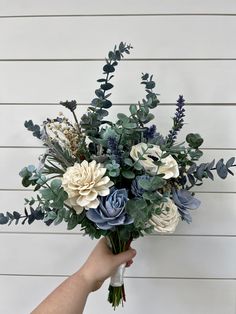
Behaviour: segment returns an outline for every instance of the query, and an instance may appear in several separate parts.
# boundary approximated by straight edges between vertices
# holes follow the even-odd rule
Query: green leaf
[[[124,128],[130,129],[134,129],[138,126],[137,125],[136,123],[128,122],[124,122],[123,125]]]
[[[15,211],[13,211],[13,213],[14,219],[18,219],[17,220],[21,218],[21,214]]]
[[[197,161],[198,160],[202,157],[203,153],[201,150],[197,149],[194,151],[189,151],[189,155],[193,161]]]
[[[144,209],[147,205],[146,201],[143,199],[138,199],[136,200],[135,201],[135,208],[139,210],[140,209]]]
[[[108,115],[108,111],[107,110],[99,109],[95,112],[98,114],[99,119],[103,119],[104,117]]]
[[[65,211],[64,217],[64,221],[67,222],[68,222],[68,221],[70,217],[70,210],[66,210],[68,211]]]
[[[134,168],[139,171],[143,169],[143,167],[139,161],[138,161],[134,163]]]
[[[53,200],[52,206],[56,208],[63,208],[64,204],[64,202],[68,197],[67,191],[66,193],[63,189],[60,189],[54,197]]]
[[[132,104],[131,104],[129,108],[131,115],[133,115],[137,114],[137,109],[138,111],[137,106],[138,105]]]
[[[42,196],[45,200],[51,200],[55,198],[53,197],[55,197],[53,192],[48,188],[44,188],[46,189],[41,189],[40,192]]]
[[[114,52],[110,51],[108,54],[109,59],[112,60],[116,60],[116,58]]]
[[[159,176],[155,176],[155,178],[154,176],[150,182],[151,182],[151,187],[152,185],[153,190],[156,190],[163,187],[164,186],[166,182],[164,178],[163,180],[163,178]]]
[[[139,185],[146,191],[154,191],[158,189],[163,187],[164,186],[166,182],[163,178],[159,176],[155,176],[154,178],[153,176],[151,180],[144,180],[146,179],[139,180]]]
[[[126,227],[128,226],[123,227],[125,228],[120,228],[119,231],[119,235],[120,239],[124,241],[128,241],[130,239],[131,235],[130,229],[129,231]]]
[[[226,163],[226,167],[228,168],[232,167],[235,161],[235,157],[231,157]]]
[[[32,120],[28,120],[30,121],[25,121],[24,125],[28,130],[33,132],[33,136],[34,136],[40,139],[41,137],[40,126],[35,124],[34,124]]]
[[[129,200],[126,205],[126,210],[129,215],[134,219],[134,224],[136,228],[142,227],[141,228],[143,229],[145,225],[149,218],[149,214],[148,207],[145,207],[144,204],[146,205],[146,201],[144,200],[140,200],[140,203],[137,203],[137,200]]]
[[[135,177],[135,173],[129,170],[122,170],[121,172],[122,176],[128,179],[134,179]]]
[[[101,106],[100,107],[107,109],[111,107],[112,106],[112,102],[106,99],[103,99],[101,103]]]
[[[66,211],[66,209],[64,208],[62,208],[58,210],[57,217],[54,221],[54,225],[58,225],[59,224],[63,221]]]
[[[44,219],[44,221],[52,220],[56,219],[57,215],[57,213],[53,211],[49,211]]]
[[[155,88],[155,82],[154,81],[150,81],[146,83],[146,87],[147,89],[151,89]]]
[[[113,67],[112,65],[108,63],[109,64],[104,65],[103,70],[105,71],[103,72],[110,73],[111,73],[115,71],[114,65]]]
[[[147,123],[154,119],[155,117],[152,113],[148,113],[144,122],[145,123]]]
[[[149,76],[149,74],[147,73],[143,74],[142,72],[142,76],[141,79],[145,81],[148,80]]]
[[[198,134],[191,133],[186,136],[186,140],[190,147],[197,149],[198,149],[198,147],[202,145],[203,141],[203,140],[199,134]]]
[[[104,83],[106,84],[101,84],[101,89],[105,91],[108,90],[112,89],[113,88],[113,84],[109,83]]]
[[[117,115],[118,119],[122,121],[123,123],[127,122],[128,124],[129,120],[128,116],[126,116],[126,115],[122,113],[118,113]]]
[[[142,196],[144,197],[142,198],[149,200],[153,202],[154,201],[158,199],[158,201],[160,197],[158,196],[157,198],[157,193],[153,193],[153,191],[151,192],[144,192]]]
[[[0,213],[0,225],[7,224],[9,220],[9,217],[5,216],[3,215],[5,214]]]
[[[132,167],[133,166],[133,162],[131,158],[125,158],[124,161],[125,164]]]
[[[77,214],[72,214],[69,219],[68,221],[67,228],[69,230],[70,230],[74,229],[77,225]]]
[[[109,176],[111,177],[115,177],[119,176],[120,172],[120,170],[118,169],[114,169],[109,171]]]
[[[61,187],[62,183],[63,182],[59,179],[56,179],[52,180],[50,185],[53,191],[54,189],[55,191],[59,189]]]
[[[220,178],[225,179],[227,177],[228,171],[223,159],[221,159],[217,162],[216,167],[217,173]]]
[[[103,98],[104,96],[104,91],[100,90],[102,89],[99,89],[95,90],[95,92],[96,96],[100,98],[100,97]]]
[[[147,191],[151,190],[152,186],[150,182],[150,180],[142,179],[138,181],[139,186],[145,190]]]

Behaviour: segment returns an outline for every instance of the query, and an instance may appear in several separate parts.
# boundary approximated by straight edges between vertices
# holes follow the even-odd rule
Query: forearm
[[[89,283],[81,271],[79,271],[74,274],[68,278],[47,297],[31,314],[78,314],[82,313],[88,296],[92,289]]]

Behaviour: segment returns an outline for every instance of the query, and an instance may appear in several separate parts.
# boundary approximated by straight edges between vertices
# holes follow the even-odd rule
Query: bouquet
[[[202,137],[196,133],[187,134],[186,143],[176,143],[177,135],[184,125],[185,101],[181,94],[178,99],[171,129],[166,135],[160,134],[155,124],[149,124],[155,117],[151,111],[159,105],[158,94],[154,91],[155,85],[153,76],[146,73],[141,75],[141,83],[144,87],[146,95],[142,101],[129,107],[129,115],[122,112],[117,114],[117,121],[107,120],[108,110],[112,105],[110,91],[113,87],[111,81],[119,61],[131,50],[132,46],[122,42],[109,52],[103,67],[103,77],[97,80],[100,86],[95,92],[95,97],[79,122],[75,111],[79,105],[75,100],[59,103],[72,113],[73,123],[61,113],[54,119],[48,118],[39,126],[30,120],[25,122],[25,127],[36,137],[42,141],[45,148],[44,154],[40,156],[38,166],[29,165],[20,171],[23,187],[32,187],[40,193],[30,199],[25,199],[25,212],[0,213],[0,224],[22,223],[32,223],[36,220],[42,220],[46,225],[66,223],[69,230],[78,226],[92,238],[106,237],[109,246],[115,255],[128,249],[132,240],[151,232],[172,233],[180,221],[191,222],[191,210],[198,208],[201,203],[190,190],[195,186],[201,185],[205,179],[213,179],[215,173],[224,180],[228,174],[233,175],[231,168],[235,166],[234,156],[226,162],[222,159],[205,163],[197,163],[204,153],[199,149],[203,142]],[[123,278],[125,264],[112,276],[109,288],[108,300],[115,308],[126,300]]]

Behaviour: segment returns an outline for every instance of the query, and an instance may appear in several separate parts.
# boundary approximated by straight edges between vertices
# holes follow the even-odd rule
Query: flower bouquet
[[[76,108],[79,106],[75,100],[62,102],[61,105],[67,108],[74,117],[73,123],[61,113],[54,119],[48,119],[40,126],[35,124],[30,120],[25,122],[25,126],[36,137],[42,141],[45,148],[44,154],[40,156],[38,166],[29,165],[20,171],[23,187],[34,187],[34,191],[40,191],[36,196],[25,200],[26,205],[24,213],[15,212],[0,213],[0,224],[22,223],[32,223],[36,220],[42,220],[46,225],[66,223],[69,230],[79,225],[82,230],[92,238],[106,237],[111,250],[115,254],[125,251],[129,247],[132,240],[151,232],[173,233],[181,220],[191,223],[191,215],[190,211],[199,207],[200,201],[190,192],[191,188],[202,184],[204,179],[213,179],[213,171],[222,179],[234,174],[230,168],[236,165],[234,156],[226,162],[221,158],[218,162],[198,163],[203,154],[199,148],[204,141],[199,134],[192,133],[187,135],[185,143],[176,143],[177,135],[183,126],[185,113],[183,95],[178,98],[172,127],[166,136],[159,133],[155,125],[149,122],[156,117],[150,112],[159,105],[152,74],[142,74],[141,80],[147,96],[139,103],[130,105],[128,114],[118,112],[116,121],[107,120],[108,110],[112,105],[110,91],[113,87],[111,80],[119,61],[131,51],[131,46],[122,42],[109,52],[103,71],[104,77],[97,80],[100,86],[95,92],[95,97],[79,122],[76,113]],[[123,279],[124,266],[123,264],[111,278],[108,300],[114,308],[126,300]]]

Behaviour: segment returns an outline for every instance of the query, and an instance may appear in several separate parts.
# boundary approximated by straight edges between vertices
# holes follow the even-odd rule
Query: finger
[[[130,267],[133,263],[133,260],[131,260],[126,263],[126,267]]]
[[[118,266],[124,263],[126,263],[133,259],[134,258],[136,254],[136,250],[132,249],[130,249],[126,251],[118,254],[116,255],[114,255],[114,260],[116,265]]]

